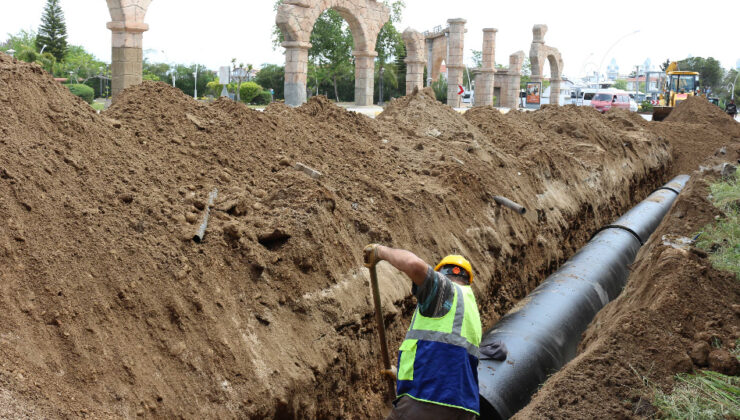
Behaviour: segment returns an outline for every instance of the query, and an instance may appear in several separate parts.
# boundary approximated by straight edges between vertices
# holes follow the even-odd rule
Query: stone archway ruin
[[[348,23],[354,39],[355,75],[355,104],[362,106],[373,105],[375,57],[378,55],[375,49],[378,34],[390,17],[390,12],[384,4],[375,0],[286,0],[278,9],[276,23],[284,35],[282,46],[286,49],[285,82],[285,103],[295,107],[306,101],[306,85],[308,65],[308,51],[311,47],[310,37],[315,21],[327,9],[335,9]]]
[[[142,73],[143,51],[142,47],[143,33],[148,30],[148,25],[144,21],[147,10],[152,0],[106,0],[112,20],[106,26],[112,31],[111,92],[113,96],[127,87],[141,83],[142,79]]]
[[[493,28],[484,28],[483,45],[481,52],[481,67],[476,70],[474,106],[488,106],[494,104],[494,83],[496,70],[495,67],[495,38],[497,29]]]
[[[424,85],[423,75],[426,60],[425,41],[424,35],[415,30],[409,28],[404,31],[402,35],[406,50],[406,57],[404,61],[406,64],[406,95],[410,95],[415,89],[422,89]]]
[[[428,86],[440,77],[442,61],[446,63],[448,88],[447,97],[447,104],[453,107],[461,107],[461,98],[458,94],[458,85],[462,85],[465,68],[463,58],[465,29],[466,19],[448,19],[446,28],[438,27],[431,31],[425,32],[424,36],[428,51],[427,58]],[[407,66],[407,79],[409,76],[409,70]]]
[[[545,45],[544,37],[548,29],[547,25],[538,24],[533,27],[533,41],[530,48],[531,78],[532,82],[541,82],[543,79],[543,69],[546,59],[549,63],[550,67],[550,104],[559,105],[560,88],[562,77],[563,61],[560,52],[555,48]]]

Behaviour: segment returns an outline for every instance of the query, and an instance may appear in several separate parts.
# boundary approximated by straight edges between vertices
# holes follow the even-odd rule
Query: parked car
[[[591,102],[591,106],[603,113],[612,108],[617,108],[629,110],[630,108],[630,99],[628,93],[617,91],[602,91],[602,92],[595,94]]]

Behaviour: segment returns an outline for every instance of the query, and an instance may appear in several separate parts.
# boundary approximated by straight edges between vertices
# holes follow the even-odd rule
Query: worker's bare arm
[[[397,269],[403,272],[416,284],[420,286],[423,284],[427,274],[428,264],[412,252],[406,250],[387,247],[382,245],[377,245],[377,257],[388,262]]]

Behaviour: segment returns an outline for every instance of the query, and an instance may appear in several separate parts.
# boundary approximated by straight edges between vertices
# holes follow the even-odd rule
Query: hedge
[[[67,86],[71,93],[85,100],[88,104],[92,104],[94,97],[94,89],[86,85],[82,84],[69,84],[65,86]]]

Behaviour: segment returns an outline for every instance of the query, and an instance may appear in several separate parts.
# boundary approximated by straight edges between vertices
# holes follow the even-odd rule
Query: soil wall
[[[122,92],[110,109],[98,115],[36,66],[18,62],[0,53],[0,220],[0,303],[0,416],[223,418],[378,418],[383,408],[378,351],[366,270],[362,268],[360,250],[371,241],[410,249],[432,264],[451,251],[468,255],[476,271],[475,289],[485,324],[490,325],[584,243],[595,229],[615,218],[665,180],[671,169],[670,146],[629,114],[600,115],[592,109],[553,106],[534,113],[502,115],[492,108],[474,109],[463,117],[435,100],[428,90],[392,102],[377,121],[346,111],[319,97],[296,109],[274,103],[263,114],[223,99],[211,105],[199,103],[163,83],[145,83]],[[408,280],[384,263],[378,267],[391,349],[396,349],[405,331],[413,306]],[[219,190],[204,242],[196,245],[191,239],[204,214],[205,200],[214,187]],[[528,207],[525,217],[496,206],[492,195],[503,195]],[[294,168],[299,162],[322,173],[315,177]]]

